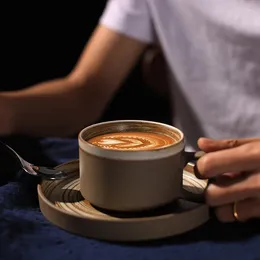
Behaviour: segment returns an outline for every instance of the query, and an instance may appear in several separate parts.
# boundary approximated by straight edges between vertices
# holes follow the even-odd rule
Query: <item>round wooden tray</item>
[[[183,200],[179,200],[169,205],[153,211],[131,214],[114,213],[95,208],[86,200],[82,196],[79,189],[79,161],[77,160],[57,166],[61,169],[68,168],[72,171],[71,177],[62,180],[50,181],[42,181],[37,188],[41,212],[51,222],[59,227],[72,233],[92,238],[104,240],[127,242],[133,241],[152,240],[178,235],[196,228],[206,222],[209,218],[209,209],[207,205],[195,203]],[[192,171],[193,167],[188,166],[184,172],[183,183],[186,189],[196,193],[203,192],[206,187],[207,182],[196,178]]]

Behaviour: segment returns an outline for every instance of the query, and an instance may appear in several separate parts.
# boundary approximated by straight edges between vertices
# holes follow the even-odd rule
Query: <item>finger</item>
[[[198,140],[198,144],[199,148],[205,152],[212,152],[227,149],[234,148],[248,143],[255,142],[259,142],[260,140],[260,138],[254,138],[236,139],[231,139],[217,140],[206,138],[201,138]]]
[[[236,220],[233,214],[233,204],[228,204],[223,206],[215,208],[215,214],[217,218],[220,222],[226,223],[230,223],[236,221]]]
[[[236,205],[236,209],[238,216],[238,221],[243,222],[244,222],[253,218],[259,218],[260,216],[260,200],[257,198],[252,198],[254,199],[249,199],[241,201],[238,201]],[[217,208],[215,209],[215,213],[218,220],[222,222],[232,222],[237,221],[235,217],[234,216],[233,208],[234,204],[232,203],[233,204],[228,204]]]
[[[212,178],[211,183],[219,184],[220,185],[224,185],[228,182],[229,182],[238,178],[242,179],[244,177],[243,175],[247,173],[235,173],[231,172],[229,173],[225,173],[215,178],[214,178],[214,182],[213,180]]]
[[[241,177],[243,173],[239,172],[228,172],[230,173],[225,173],[222,175],[220,176],[227,177],[230,179],[233,178],[233,179],[239,177]]]
[[[215,182],[209,184],[205,192],[206,201],[208,205],[213,206],[219,206],[227,204],[232,203],[236,201],[259,196],[260,186],[260,173],[253,173],[255,174],[245,175],[235,178],[223,178],[223,176],[217,178]]]
[[[227,172],[237,172],[250,171],[254,171],[260,168],[260,142],[254,142],[252,143],[248,143],[237,147],[219,151],[209,153],[205,155],[198,160],[196,165],[196,169],[199,175],[203,178],[209,178],[214,177]]]

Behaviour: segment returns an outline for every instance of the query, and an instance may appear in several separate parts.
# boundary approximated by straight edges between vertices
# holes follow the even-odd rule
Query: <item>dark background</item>
[[[50,4],[34,4],[10,5],[5,4],[1,7],[0,24],[1,39],[0,44],[0,51],[1,75],[0,88],[3,90],[18,89],[26,87],[42,81],[64,76],[69,73],[72,68],[75,64],[87,41],[91,35],[106,4],[104,0],[95,1],[80,3],[74,2],[73,6],[62,3],[61,7],[54,6]],[[138,64],[119,91],[101,120],[120,119],[146,119],[169,122],[168,105],[149,88],[142,81],[140,64]],[[133,105],[131,98],[134,94],[136,98]]]
[[[106,0],[100,0],[98,1],[75,2],[68,4],[54,5],[49,2],[42,3],[15,3],[5,2],[1,4],[0,13],[0,63],[1,67],[0,82],[0,90],[12,90],[24,88],[40,82],[64,76],[69,73],[75,64],[99,20],[105,6]],[[107,110],[99,121],[113,120],[118,119],[144,119],[170,123],[170,118],[169,105],[164,98],[160,97],[150,88],[144,84],[139,62],[136,66],[116,95]],[[38,142],[34,138],[22,136],[14,136],[1,138],[23,155],[26,159],[35,162],[39,161],[36,157],[36,153],[32,153],[33,149],[39,151],[38,146]],[[135,97],[134,103],[132,97]],[[41,155],[38,156],[42,159]]]

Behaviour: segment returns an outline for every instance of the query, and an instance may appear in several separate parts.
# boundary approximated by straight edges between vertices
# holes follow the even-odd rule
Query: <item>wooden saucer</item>
[[[207,205],[195,203],[183,200],[179,200],[176,202],[159,209],[144,213],[128,214],[123,214],[107,212],[96,208],[83,198],[79,190],[79,162],[77,160],[57,166],[61,169],[68,168],[73,172],[70,177],[63,180],[49,181],[42,181],[37,188],[41,212],[51,222],[59,227],[72,233],[96,239],[126,242],[158,239],[181,234],[196,228],[206,222],[209,218],[209,209]],[[190,166],[185,168],[183,182],[186,189],[196,193],[203,192],[207,184],[205,181],[197,179],[192,172],[192,167]]]

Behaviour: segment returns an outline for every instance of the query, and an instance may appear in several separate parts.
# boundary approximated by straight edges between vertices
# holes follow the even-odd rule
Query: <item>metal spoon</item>
[[[66,178],[71,172],[53,168],[50,167],[38,166],[32,164],[23,159],[18,153],[9,146],[1,141],[0,140],[0,144],[5,147],[18,162],[21,168],[27,173],[31,175],[40,177],[44,179],[53,180],[59,179]]]

